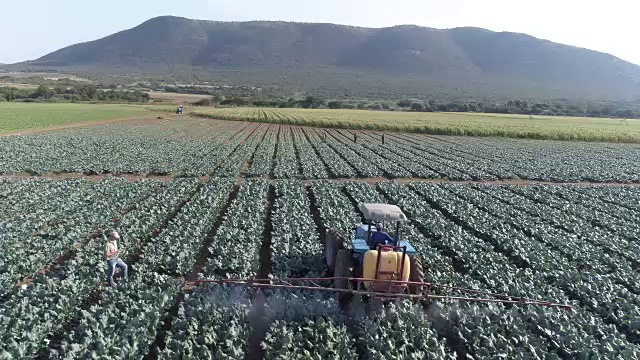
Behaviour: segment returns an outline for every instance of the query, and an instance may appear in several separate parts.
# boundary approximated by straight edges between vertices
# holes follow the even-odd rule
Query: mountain
[[[399,26],[378,29],[326,24],[257,21],[249,22],[215,22],[165,16],[149,20],[134,28],[97,40],[70,46],[17,66],[117,75],[217,80],[232,84],[257,85],[277,85],[293,90],[357,96],[413,96],[444,95],[452,97],[511,97],[626,98],[640,96],[640,67],[607,54],[539,39],[523,34],[490,31],[477,28],[457,28],[444,30],[414,26]]]

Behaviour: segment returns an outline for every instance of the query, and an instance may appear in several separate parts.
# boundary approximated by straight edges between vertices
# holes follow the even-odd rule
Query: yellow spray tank
[[[409,281],[411,269],[409,256],[405,253],[382,248],[382,251],[374,250],[369,250],[364,254],[362,279],[367,279],[376,280],[377,273],[377,280],[384,280]],[[406,285],[391,285],[388,283],[377,283],[374,281],[364,281],[364,285],[367,290],[385,292],[397,292]]]

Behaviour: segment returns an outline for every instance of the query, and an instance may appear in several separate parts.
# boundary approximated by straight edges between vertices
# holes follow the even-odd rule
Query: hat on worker
[[[111,231],[109,231],[105,237],[107,240],[111,240],[112,238],[116,239],[120,239],[120,237],[117,231],[113,230]]]

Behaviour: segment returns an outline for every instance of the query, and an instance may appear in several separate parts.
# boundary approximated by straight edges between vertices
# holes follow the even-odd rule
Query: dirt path
[[[23,180],[37,178],[41,178],[55,180],[80,179],[99,181],[108,178],[122,178],[131,181],[144,180],[142,179],[151,180],[158,180],[167,182],[176,178],[172,175],[155,175],[133,174],[120,174],[116,175],[112,174],[99,174],[95,175],[80,173],[49,173],[34,175],[26,173],[17,173],[15,174],[4,174],[0,175],[0,179]],[[203,181],[207,180],[207,177],[200,177]]]

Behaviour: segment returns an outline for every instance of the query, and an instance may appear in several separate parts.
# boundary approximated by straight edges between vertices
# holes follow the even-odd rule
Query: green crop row
[[[117,105],[105,104],[101,105],[83,104],[40,104],[13,102],[3,102],[0,105],[0,133],[46,127],[67,125],[75,123],[90,122],[141,115],[149,111],[143,107],[127,105]]]
[[[323,255],[323,248],[315,225],[310,212],[310,205],[305,188],[301,182],[293,180],[278,180],[275,186],[276,198],[271,218],[273,225],[271,244],[271,262],[272,272],[275,276],[283,278],[294,277],[321,277],[323,268],[324,261]]]
[[[106,266],[103,255],[105,242],[100,233],[97,238],[90,238],[88,242],[78,249],[71,259],[42,276],[37,276],[34,282],[26,285],[0,305],[0,353],[16,358],[26,358],[47,347],[48,337],[61,331],[66,322],[71,321],[77,314],[78,310],[91,293],[99,292],[106,279]],[[152,232],[162,225],[169,213],[177,208],[186,196],[196,185],[193,180],[180,180],[168,184],[159,189],[151,182],[146,181],[138,184],[146,185],[146,191],[153,191],[150,196],[138,203],[128,212],[120,216],[115,225],[112,218],[106,216],[99,227],[103,229],[116,227],[122,235],[121,248],[121,257],[125,258],[142,250],[150,239]],[[135,198],[135,193],[119,192],[117,190],[108,192],[103,201],[118,203],[126,199]],[[142,187],[136,191],[145,191],[145,187]]]
[[[535,279],[557,294],[555,298],[548,292],[542,294],[554,301],[565,301],[569,299],[579,306],[574,310],[579,314],[567,329],[573,331],[580,329],[586,333],[576,338],[575,343],[591,338],[592,351],[610,354],[609,346],[595,346],[601,342],[597,338],[607,330],[610,344],[616,344],[621,352],[636,351],[635,347],[629,344],[622,346],[627,342],[637,342],[635,334],[626,321],[634,316],[637,301],[632,293],[625,293],[623,288],[616,289],[605,276],[607,271],[595,264],[592,275],[577,270],[579,265],[564,257],[556,250],[557,246],[548,246],[553,241],[553,233],[549,233],[545,242],[529,236],[490,213],[454,196],[437,186],[425,186],[418,183],[415,187],[429,204],[439,209],[454,222],[459,222],[461,226],[480,238],[497,252],[505,255],[514,266],[525,271],[531,269],[527,278]],[[611,297],[612,292],[625,297],[625,304],[614,301]],[[627,319],[612,317],[609,314],[620,314],[627,311]],[[599,324],[597,334],[587,326],[595,322]],[[593,290],[589,290],[580,284],[588,280]],[[531,286],[529,291],[538,291],[543,286]],[[579,349],[564,349],[573,353]],[[554,240],[560,242],[565,241],[562,237]],[[535,228],[535,223],[531,224],[522,223]],[[520,275],[520,280],[526,279]],[[505,284],[510,287],[514,285]]]
[[[269,188],[269,182],[261,179],[247,179],[240,187],[237,195],[225,216],[224,221],[218,230],[213,243],[209,249],[209,255],[204,274],[208,277],[251,277],[256,275],[259,269],[259,253],[264,237],[265,225],[267,217],[267,209],[265,204]]]
[[[222,177],[238,175],[248,163],[247,173],[251,176],[272,176],[279,179],[307,179],[375,177],[474,180],[519,179],[562,182],[640,182],[636,164],[640,149],[637,144],[594,144],[590,143],[440,136],[374,132],[355,132],[343,130],[306,128],[283,125],[274,125],[182,118],[178,121],[157,120],[133,121],[86,128],[78,128],[37,135],[0,137],[0,147],[7,150],[0,154],[0,173],[53,173],[64,172],[98,174],[146,174],[186,176],[214,175]]]
[[[10,286],[0,297],[0,358],[141,358],[146,356],[167,359],[198,358],[227,358],[304,359],[316,356],[334,359],[437,358],[469,358],[558,359],[581,358],[640,359],[640,295],[637,272],[638,230],[640,192],[634,188],[470,185],[382,182],[377,183],[287,180],[246,179],[235,189],[236,178],[211,178],[204,182],[194,179],[130,182],[122,178],[98,181],[64,180],[0,181],[4,220],[0,225],[0,248],[4,250],[5,282]],[[428,282],[573,305],[571,310],[538,307],[441,301],[427,307],[420,303],[399,301],[388,305],[373,306],[356,298],[348,311],[340,309],[333,293],[279,289],[261,291],[233,286],[199,284],[185,288],[184,277],[198,270],[207,278],[256,277],[268,263],[274,277],[322,276],[326,272],[319,228],[335,228],[349,238],[353,227],[363,219],[356,205],[367,202],[398,204],[411,220],[400,233],[415,246]],[[121,234],[122,257],[130,263],[131,278],[114,289],[105,288],[104,242],[99,230],[115,227]],[[233,140],[241,151],[226,168],[235,175],[255,150],[259,151],[264,133],[256,132],[253,137]],[[298,161],[316,152],[311,135],[294,131],[287,135]],[[433,285],[428,294],[479,297],[459,290]],[[386,152],[368,144],[352,151],[382,157]],[[328,150],[349,145],[336,133],[327,146]],[[195,266],[204,247],[209,259],[202,270]],[[35,277],[22,288],[12,287],[22,276]],[[42,275],[32,276],[39,268],[51,265]],[[54,265],[60,252],[69,257]],[[18,248],[19,257],[12,257],[9,250]],[[275,153],[265,145],[266,158]],[[30,244],[19,244],[25,236]]]
[[[233,183],[230,179],[220,180],[212,179],[193,196],[189,198],[187,202],[154,240],[144,248],[144,257],[136,265],[136,272],[124,285],[121,289],[106,295],[100,303],[83,312],[78,326],[66,335],[61,347],[64,358],[109,357],[142,356],[147,353],[156,337],[157,329],[169,308],[176,302],[178,293],[182,291],[183,282],[160,273],[179,275],[190,272],[196,260],[199,251],[216,219],[217,214],[224,204],[231,190]],[[111,336],[114,325],[120,330],[119,336]]]
[[[263,122],[280,124],[358,130],[392,131],[446,135],[542,139],[563,140],[625,142],[640,142],[639,123],[635,120],[622,121],[614,119],[603,118],[557,117],[537,116],[533,118],[510,114],[506,115],[496,114],[456,113],[404,112],[346,110],[316,109],[266,109],[244,108],[207,108],[194,112],[198,116],[223,120]]]

